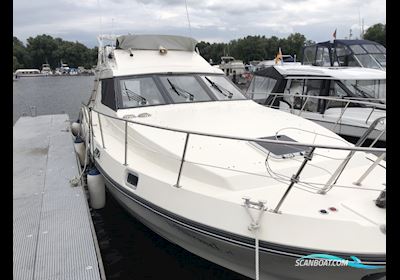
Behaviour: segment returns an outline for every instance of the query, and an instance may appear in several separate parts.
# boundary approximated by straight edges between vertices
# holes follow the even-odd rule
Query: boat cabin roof
[[[377,80],[386,79],[386,72],[382,70],[373,69],[369,68],[353,67],[322,67],[307,65],[274,65],[258,71],[253,74],[260,76],[264,76],[278,78],[287,78],[285,79],[296,78],[323,79],[346,80]]]
[[[189,37],[166,35],[127,35],[117,37],[116,42],[116,46],[105,46],[99,58],[101,71],[100,76],[101,79],[114,77],[158,73],[208,73],[223,74],[222,70],[213,67],[196,52],[195,48],[197,41]]]

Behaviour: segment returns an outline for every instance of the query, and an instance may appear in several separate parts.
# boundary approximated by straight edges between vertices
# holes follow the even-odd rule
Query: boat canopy
[[[306,65],[325,66],[351,66],[372,68],[386,70],[386,48],[382,45],[376,42],[367,40],[336,40],[330,41],[322,42],[304,47],[303,49],[302,64]]]
[[[181,36],[163,35],[123,35],[116,38],[116,49],[121,49],[130,50],[128,49],[137,50],[158,50],[162,47],[169,50],[184,51],[194,51],[197,43],[195,39],[188,37]]]

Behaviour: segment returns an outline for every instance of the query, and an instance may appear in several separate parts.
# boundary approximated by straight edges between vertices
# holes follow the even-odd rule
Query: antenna
[[[188,10],[187,4],[187,0],[185,0],[185,4],[187,17],[188,21],[190,36],[192,37],[191,27],[189,15]]]
[[[99,18],[100,16],[100,27],[99,34],[102,34],[102,22],[101,9],[100,0],[96,1],[98,2],[98,5],[100,13]]]
[[[362,34],[361,39],[365,38],[364,37],[364,18],[362,18]]]
[[[362,31],[361,22],[360,9],[358,8],[359,22],[360,34],[360,38],[362,38]]]

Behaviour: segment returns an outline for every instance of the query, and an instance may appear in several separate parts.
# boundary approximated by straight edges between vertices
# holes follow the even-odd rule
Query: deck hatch
[[[273,156],[281,158],[293,157],[297,155],[304,155],[305,151],[306,151],[306,147],[293,145],[289,145],[279,144],[260,142],[255,141],[249,143],[251,144],[260,150],[266,153],[271,153]],[[261,137],[257,139],[264,139],[275,140],[286,141],[299,142],[285,135],[273,135],[275,136]]]

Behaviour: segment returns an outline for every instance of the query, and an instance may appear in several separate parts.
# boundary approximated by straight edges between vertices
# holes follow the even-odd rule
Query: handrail
[[[254,92],[254,94],[267,94],[266,98],[273,95],[275,100],[277,96],[288,97],[307,97],[322,100],[346,102],[350,101],[350,103],[373,106],[377,108],[377,109],[381,109],[386,110],[386,106],[387,105],[374,102],[361,100],[359,100],[363,98],[358,99],[348,98],[338,98],[330,96],[315,96],[303,94],[298,94],[278,93]],[[373,99],[373,100],[378,101],[385,101],[382,99]],[[368,98],[368,100],[372,100],[372,99]],[[251,99],[254,100],[254,98]]]
[[[335,171],[329,179],[325,186],[318,192],[321,194],[326,194],[333,186],[337,181],[348,163],[353,156],[355,152],[356,151],[351,151],[346,158]],[[374,121],[357,142],[356,145],[357,147],[362,145],[368,137],[371,132],[373,131],[377,124],[383,120],[384,119],[386,119],[386,117],[381,117],[374,120]]]
[[[349,150],[350,152],[335,171],[322,188],[317,191],[318,194],[326,194],[334,185],[350,160],[357,151],[372,152],[381,152],[382,154],[364,173],[354,184],[360,184],[365,178],[377,165],[383,158],[386,153],[386,148],[382,148],[360,147],[374,129],[376,125],[386,117],[377,118],[360,139],[355,146],[342,146],[326,145],[303,143],[287,141],[232,136],[179,129],[170,128],[157,125],[143,123],[113,116],[100,112],[83,104],[84,108],[89,110],[89,122],[92,127],[92,112],[97,113],[99,121],[101,115],[124,122],[125,126],[125,130],[124,134],[125,138],[124,149],[124,166],[128,165],[127,161],[128,143],[128,123],[131,123],[164,130],[182,133],[186,134],[185,142],[181,159],[176,183],[173,187],[181,188],[180,181],[181,176],[190,134],[211,137],[256,142],[260,142],[309,147],[309,151],[305,153],[303,162],[295,174],[291,177],[289,185],[273,211],[275,213],[280,213],[279,210],[285,199],[295,184],[299,182],[299,177],[308,161],[311,161],[314,152],[316,148],[345,150]],[[93,126],[91,130],[89,127],[89,137],[91,140],[92,149],[94,149],[93,132]],[[102,143],[104,147],[104,139],[101,132]],[[101,122],[99,126],[102,133]]]
[[[136,121],[120,118],[103,113],[91,108],[92,111],[115,120],[124,121],[135,124],[155,128],[161,129],[169,131],[183,133],[187,133],[195,135],[211,137],[245,141],[266,143],[277,144],[289,145],[305,147],[312,147],[326,149],[342,150],[355,151],[360,151],[374,153],[374,152],[378,153],[385,152],[386,148],[357,147],[353,146],[341,146],[321,144],[308,143],[304,143],[289,141],[276,140],[268,139],[264,139],[245,137],[241,137],[229,135],[218,134],[201,132],[197,131],[181,129],[173,128],[152,124],[144,123]],[[86,104],[82,103],[85,108],[89,108]]]

